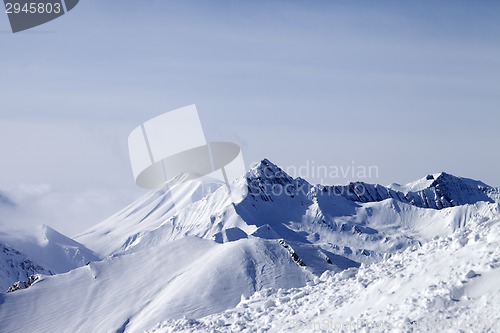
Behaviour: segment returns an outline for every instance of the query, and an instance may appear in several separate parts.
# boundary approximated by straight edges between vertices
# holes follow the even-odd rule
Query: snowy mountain
[[[28,256],[1,242],[0,243],[0,293],[5,291],[17,281],[27,281],[30,276],[36,274],[50,274],[52,273],[39,265],[33,262]]]
[[[475,195],[473,200],[477,205],[461,205],[453,209],[425,209],[429,206],[419,207],[412,199],[425,196],[426,191],[437,193],[438,183],[434,181],[414,192],[397,191],[382,186],[362,183],[352,183],[348,185],[327,187],[319,185],[311,185],[302,179],[294,179],[268,160],[264,160],[251,170],[233,186],[232,198],[223,186],[214,193],[199,200],[204,183],[197,183],[193,186],[167,184],[169,188],[181,192],[184,197],[196,197],[193,204],[177,213],[169,191],[162,189],[151,192],[114,216],[75,238],[104,256],[155,245],[161,242],[174,240],[189,235],[211,239],[221,242],[254,236],[259,238],[282,239],[302,245],[309,244],[329,246],[328,251],[359,261],[370,261],[367,257],[380,255],[394,249],[400,249],[438,235],[449,234],[463,224],[463,220],[481,212],[481,202],[487,203],[493,201],[492,197],[479,195],[460,182],[467,184],[473,181],[451,176],[457,183],[455,187],[447,185],[444,190],[464,187]],[[499,193],[497,189],[483,185],[477,190],[480,194]],[[459,191],[443,193],[448,198],[454,198],[461,195]]]
[[[430,175],[422,179],[403,186],[396,184],[392,184],[388,187],[384,187],[379,185],[373,185],[360,182],[352,183],[346,186],[334,186],[327,189],[345,197],[350,200],[357,202],[373,202],[382,201],[390,198],[422,208],[427,208],[440,209],[468,204],[473,204],[480,201],[493,203],[495,197],[498,197],[498,190],[478,181],[465,178],[457,177],[443,172],[438,174]]]
[[[33,261],[55,274],[67,272],[75,268],[80,267],[89,262],[99,260],[99,257],[92,251],[87,248],[83,245],[47,226],[41,226],[35,229],[25,230],[7,229],[7,231],[0,231],[0,241],[5,243],[28,256]]]
[[[363,265],[358,269],[352,268],[337,274],[326,272],[303,288],[261,290],[248,299],[244,299],[234,308],[199,319],[179,319],[166,321],[152,328],[149,333],[186,332],[337,332],[498,332],[500,321],[498,307],[500,300],[500,219],[478,222],[473,222],[448,237],[437,238],[419,247],[413,247],[372,265]]]
[[[29,276],[36,274],[42,274],[49,275],[63,273],[82,266],[91,261],[96,261],[100,259],[95,253],[88,249],[83,245],[69,238],[46,226],[42,226],[33,230],[5,228],[0,233],[0,246],[2,250],[0,261],[2,268],[0,271],[0,290],[5,291],[14,283],[18,281],[23,282],[28,281]]]
[[[480,182],[443,173],[428,176],[421,180],[403,186],[394,184],[387,187],[358,182],[342,186],[312,185],[300,178],[294,179],[268,160],[264,160],[235,182],[230,190],[218,183],[172,181],[163,188],[149,193],[113,216],[78,236],[74,244],[53,235],[54,231],[45,232],[45,238],[56,239],[63,249],[75,249],[69,257],[75,259],[73,268],[84,265],[83,261],[96,261],[65,273],[43,277],[29,288],[0,296],[0,332],[19,332],[19,323],[23,322],[22,331],[72,331],[136,332],[154,328],[164,331],[175,331],[175,327],[186,329],[220,328],[218,323],[225,323],[233,329],[244,319],[270,312],[290,294],[296,294],[291,301],[302,298],[301,291],[321,294],[320,288],[332,288],[362,276],[367,269],[378,271],[379,267],[392,267],[394,258],[425,252],[430,245],[453,240],[467,244],[461,233],[494,227],[499,217],[499,190]],[[361,282],[350,288],[338,293],[361,303]],[[301,304],[290,302],[290,309],[285,305],[280,308],[291,316]],[[240,310],[250,296],[259,309]],[[240,320],[226,323],[220,316],[232,316],[235,312]],[[207,319],[199,321],[176,321],[183,316],[199,319],[208,315]],[[436,252],[436,257],[450,255],[446,247]],[[25,244],[40,244],[40,239],[33,238]],[[424,256],[426,263],[432,263],[433,255]],[[54,268],[53,259],[46,259],[45,264]],[[498,245],[498,238],[491,238],[492,243]],[[272,321],[272,317],[262,317],[263,321]],[[326,300],[315,299],[320,305]],[[68,262],[61,268],[71,268]],[[16,246],[23,247],[19,238]],[[424,260],[415,255],[414,261]],[[239,304],[240,308],[227,311]],[[401,285],[410,281],[401,279]],[[379,288],[388,288],[384,283]]]

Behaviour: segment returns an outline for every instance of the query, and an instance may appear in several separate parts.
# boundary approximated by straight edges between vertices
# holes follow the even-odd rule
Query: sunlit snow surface
[[[327,272],[306,287],[289,289],[263,290],[242,301],[233,309],[199,319],[181,319],[168,321],[158,325],[148,332],[349,332],[353,331],[368,332],[496,332],[500,331],[500,238],[500,221],[496,219],[471,223],[448,237],[438,237],[420,247],[413,247],[380,262],[335,274]]]
[[[329,187],[312,185],[301,179],[293,179],[266,159],[235,183],[231,191],[217,183],[167,184],[180,200],[172,200],[171,193],[163,189],[151,192],[116,214],[72,240],[47,227],[31,235],[2,233],[0,239],[8,250],[0,253],[4,268],[16,263],[9,279],[40,273],[42,277],[27,289],[0,295],[0,332],[113,332],[240,331],[339,331],[339,324],[346,330],[386,331],[396,324],[396,331],[426,330],[442,323],[442,331],[457,331],[459,325],[478,325],[473,327],[464,327],[464,331],[498,331],[498,318],[494,310],[500,305],[498,297],[499,223],[498,190],[480,182],[443,173],[431,175],[411,184],[385,186],[360,183]]]
[[[59,233],[53,229],[47,226],[42,226],[32,229],[21,229],[13,228],[0,231],[0,290],[4,291],[16,281],[27,281],[29,276],[37,273],[50,275],[54,274],[65,273],[71,270],[84,265],[89,262],[99,260],[98,256],[83,245]]]

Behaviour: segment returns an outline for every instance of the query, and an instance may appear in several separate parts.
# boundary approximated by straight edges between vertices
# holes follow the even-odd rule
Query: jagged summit
[[[27,255],[0,241],[0,294],[4,292],[14,283],[18,281],[23,281],[28,279],[28,277],[34,274],[42,274],[51,275],[50,271],[34,262]]]
[[[311,186],[308,182],[301,178],[294,178],[289,175],[278,166],[267,159],[263,159],[262,161],[251,168],[245,175],[245,184],[241,190],[247,192],[247,195],[254,197],[260,196],[265,201],[273,201],[273,197],[278,197],[287,196],[292,198],[306,195]]]
[[[350,201],[362,203],[382,201],[388,199],[393,199],[419,207],[424,208],[440,209],[468,204],[473,204],[480,201],[493,203],[499,196],[499,190],[479,181],[455,176],[445,172],[427,175],[423,178],[405,185],[393,184],[386,187],[378,184],[371,184],[363,182],[351,182],[346,185],[336,185],[332,186],[312,185],[301,178],[293,178],[280,168],[267,159],[263,159],[260,163],[256,164],[246,175],[250,195],[254,196],[258,194],[267,201],[273,201],[270,192],[276,192],[276,186],[285,186],[290,196],[306,195],[311,198],[308,194],[313,189],[312,194],[325,193],[343,197]]]
[[[389,185],[389,188],[393,189],[397,191],[405,193],[421,191],[427,188],[437,187],[445,185],[458,187],[458,189],[472,188],[476,188],[481,190],[494,189],[494,188],[480,181],[475,180],[462,177],[455,176],[451,174],[444,172],[439,172],[441,173],[430,174],[418,180],[409,183],[404,185],[394,184]]]
[[[266,168],[270,168],[274,170],[280,170],[282,171],[280,167],[273,163],[268,159],[267,158],[263,158],[260,162],[256,163],[251,167],[250,171],[255,170],[262,170]]]
[[[43,278],[28,290],[2,296],[2,328],[7,331],[16,329],[21,321],[25,322],[24,331],[53,331],[55,327],[66,331],[79,332],[98,331],[125,332],[144,331],[162,320],[183,317],[198,318],[233,307],[256,291],[275,290],[304,286],[327,272],[350,275],[360,269],[398,254],[418,251],[431,240],[454,235],[462,246],[469,241],[459,233],[463,228],[475,224],[485,224],[499,216],[499,205],[490,203],[488,188],[469,180],[441,173],[409,185],[385,186],[360,182],[334,186],[312,185],[302,179],[292,177],[266,158],[234,182],[230,192],[224,185],[205,195],[204,185],[195,180],[151,191],[118,213],[82,234],[77,240],[97,252],[101,259],[65,273]],[[58,245],[49,257],[60,263],[55,250],[75,250],[69,254],[82,254],[84,249],[76,248],[49,229],[43,229],[40,235],[50,240],[47,246],[37,238],[33,247],[25,247],[31,254],[21,248],[21,241],[14,247],[45,268],[53,270],[37,260],[35,251],[46,251],[49,245]],[[357,277],[362,291],[366,286],[366,276]],[[76,296],[69,301],[62,302],[69,290]],[[491,241],[495,235],[483,235],[479,238]],[[120,299],[120,312],[111,300]],[[60,325],[60,316],[54,314],[65,313]],[[392,284],[385,294],[391,295]],[[391,267],[390,274],[398,272]],[[82,322],[82,312],[86,321]]]
[[[43,225],[35,228],[4,230],[0,231],[0,241],[10,246],[20,252],[28,256],[30,260],[50,271],[56,273],[63,273],[86,264],[87,262],[100,260],[94,252],[83,245],[72,239],[47,226]]]
[[[403,194],[406,199],[411,203],[420,206],[439,209],[454,206],[469,204],[473,204],[480,201],[489,202],[494,202],[496,197],[498,196],[499,190],[480,181],[462,177],[458,177],[445,172],[441,172],[427,176],[423,178],[405,185],[393,184],[389,186],[390,189]]]
[[[438,194],[449,202],[454,205],[472,204],[478,201],[494,202],[494,200],[487,194],[495,191],[494,188],[480,181],[455,176],[442,172],[434,181],[430,186],[430,188],[434,188]]]
[[[291,183],[294,179],[278,166],[266,158],[263,158],[260,162],[255,164],[246,174],[247,179],[253,179],[251,178],[260,179],[282,179],[286,183]]]

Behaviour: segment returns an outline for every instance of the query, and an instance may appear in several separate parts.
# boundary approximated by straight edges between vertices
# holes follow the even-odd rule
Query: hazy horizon
[[[35,216],[22,218],[19,224],[34,225],[41,221],[69,233],[80,231],[106,217],[142,193],[134,184],[128,159],[127,135],[140,123],[164,112],[190,104],[196,104],[208,139],[212,141],[232,141],[242,146],[246,165],[266,157],[283,168],[299,168],[307,164],[326,168],[377,167],[377,175],[363,179],[350,173],[337,179],[307,176],[311,183],[342,184],[355,179],[384,185],[395,182],[403,184],[442,171],[500,186],[500,158],[497,152],[500,96],[500,4],[492,1],[399,3],[391,1],[371,2],[342,2],[258,1],[249,3],[146,1],[140,2],[87,0],[63,17],[35,29],[16,34],[10,34],[6,15],[0,15],[1,70],[0,133],[0,192],[21,193],[23,187],[29,194],[19,194],[22,202],[48,200]],[[71,226],[64,218],[69,214],[76,218]],[[54,213],[52,206],[62,207],[70,207]]]

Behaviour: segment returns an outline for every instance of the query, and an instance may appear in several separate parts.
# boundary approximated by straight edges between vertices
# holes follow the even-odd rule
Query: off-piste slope
[[[0,307],[0,332],[31,331],[59,331],[86,332],[90,331],[135,332],[152,328],[159,322],[185,317],[200,318],[232,308],[258,291],[300,288],[316,283],[319,276],[328,277],[355,276],[374,263],[383,263],[406,249],[419,250],[436,237],[447,237],[473,223],[479,224],[498,217],[498,190],[482,183],[442,173],[428,176],[414,184],[385,186],[360,183],[353,183],[343,186],[312,185],[300,178],[294,179],[268,160],[263,160],[233,184],[230,190],[218,183],[182,182],[182,175],[159,190],[150,192],[110,218],[85,232],[75,239],[103,259],[55,276],[44,276],[28,289],[2,295]]]

